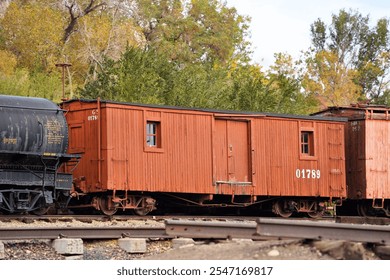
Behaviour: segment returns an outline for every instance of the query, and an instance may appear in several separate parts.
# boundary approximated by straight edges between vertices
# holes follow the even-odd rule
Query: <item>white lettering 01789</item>
[[[295,176],[296,174],[296,178],[301,179],[320,179],[321,175],[321,171],[320,170],[312,169],[296,169]]]

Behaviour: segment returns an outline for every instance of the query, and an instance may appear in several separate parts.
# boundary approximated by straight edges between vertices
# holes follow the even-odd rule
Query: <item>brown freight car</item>
[[[74,195],[78,203],[93,207],[107,214],[113,214],[118,209],[132,209],[138,214],[146,214],[156,208],[156,200],[168,196],[193,206],[230,206],[241,207],[268,203],[276,214],[287,217],[294,212],[305,212],[314,217],[322,215],[326,206],[332,205],[346,195],[344,144],[344,120],[337,118],[290,116],[271,114],[247,113],[132,104],[95,100],[70,100],[62,104],[69,126],[69,153],[81,154],[82,158],[74,173],[75,182]]]
[[[390,147],[390,108],[376,105],[371,105],[357,104],[355,105],[340,107],[331,107],[314,115],[327,116],[345,117],[349,119],[345,131],[346,135],[345,140],[346,153],[347,157],[346,164],[348,192],[348,198],[356,204],[359,215],[370,215],[382,213],[390,217],[390,163],[389,159]]]

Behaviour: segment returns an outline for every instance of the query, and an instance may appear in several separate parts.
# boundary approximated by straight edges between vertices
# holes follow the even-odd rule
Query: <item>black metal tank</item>
[[[22,154],[29,155],[30,157],[54,154],[65,154],[68,142],[68,137],[66,121],[62,110],[55,104],[47,99],[0,95],[0,152],[4,153],[0,160],[0,165],[7,164],[12,164],[15,154]],[[39,163],[33,161],[29,163],[34,165]],[[6,154],[10,154],[9,158]]]
[[[0,95],[0,208],[10,212],[32,211],[42,209],[46,209],[48,205],[55,203],[60,194],[67,196],[72,186],[72,174],[59,173],[58,169],[63,163],[73,160],[74,156],[66,154],[68,142],[68,129],[63,110],[51,101],[43,98],[37,98],[16,96]]]

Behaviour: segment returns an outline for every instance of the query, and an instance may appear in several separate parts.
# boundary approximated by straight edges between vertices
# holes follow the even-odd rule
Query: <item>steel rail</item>
[[[171,220],[166,220],[165,223],[166,231],[167,235],[175,237],[201,238],[212,239],[230,239],[235,238],[256,239],[260,239],[256,232],[256,222],[246,223],[222,222],[179,221]]]
[[[114,239],[123,237],[146,238],[170,238],[165,232],[165,227],[114,227],[110,226],[108,227],[44,227],[0,228],[0,240],[42,239],[72,238],[91,239]]]
[[[123,237],[156,238],[163,238],[168,239],[178,237],[183,237],[205,239],[225,239],[240,238],[258,240],[270,239],[270,237],[287,238],[312,239],[331,239],[364,242],[386,244],[390,244],[390,226],[386,225],[371,225],[343,224],[331,222],[317,221],[304,221],[260,218],[255,222],[253,221],[244,223],[238,222],[191,221],[169,220],[165,220],[165,226],[151,227],[135,227],[125,226],[117,227],[113,226],[101,227],[34,227],[0,228],[0,240],[43,239],[54,239],[66,237],[70,238],[93,239],[114,239]]]
[[[236,221],[241,222],[245,221],[250,220],[255,222],[258,217],[250,216],[207,216],[203,215],[199,216],[189,215],[180,215],[178,216],[173,214],[169,215],[149,215],[145,216],[129,215],[115,215],[111,216],[103,215],[96,215],[67,214],[45,215],[40,216],[32,215],[9,214],[5,215],[0,215],[0,222],[6,222],[14,220],[22,221],[26,223],[31,222],[37,221],[41,221],[41,220],[50,222],[61,221],[73,221],[71,220],[80,221],[120,221],[143,220],[149,220],[162,221],[174,219],[182,219],[203,220]]]
[[[320,239],[330,239],[351,241],[373,243],[390,244],[390,226],[384,225],[349,224],[344,224],[328,222],[316,221],[279,220],[262,218],[257,219],[257,233],[261,236],[275,236],[289,238]]]

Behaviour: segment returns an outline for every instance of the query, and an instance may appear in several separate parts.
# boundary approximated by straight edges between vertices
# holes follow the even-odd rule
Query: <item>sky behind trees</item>
[[[325,1],[321,0],[298,0],[294,1],[288,0],[226,0],[228,6],[234,6],[240,15],[247,15],[252,18],[250,27],[251,35],[251,39],[254,49],[253,61],[260,64],[264,67],[270,66],[274,61],[274,53],[285,52],[298,59],[301,51],[306,51],[310,46],[310,25],[320,17],[328,25],[331,21],[331,14],[337,14],[340,9],[347,9],[357,10],[364,15],[370,15],[371,23],[374,24],[379,18],[390,18],[390,1],[386,0],[329,0]]]

